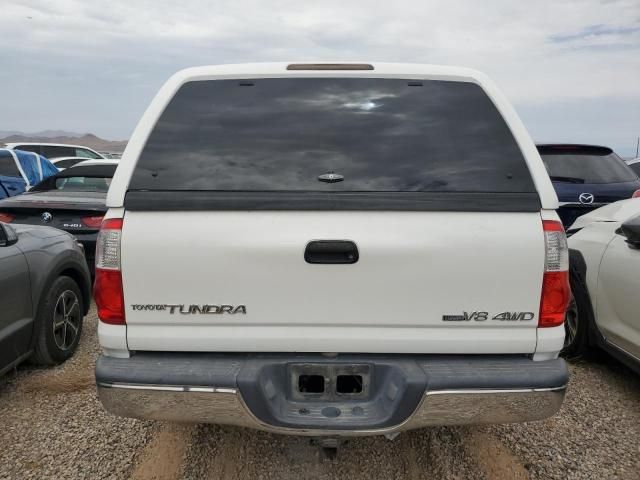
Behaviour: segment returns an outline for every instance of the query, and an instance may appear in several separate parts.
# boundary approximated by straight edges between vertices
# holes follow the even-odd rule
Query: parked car
[[[21,225],[10,225],[0,222],[0,374],[4,374],[29,357],[36,363],[48,365],[60,363],[72,356],[78,344],[81,334],[83,318],[88,311],[91,298],[91,283],[82,248],[72,236],[55,228]]]
[[[610,204],[580,217],[572,227],[574,233],[569,240],[571,267],[571,283],[574,300],[567,314],[566,327],[567,332],[565,349],[568,354],[581,354],[592,346],[599,346],[640,373],[640,197]]]
[[[54,164],[59,170],[63,170],[79,163],[87,160],[87,157],[61,157],[57,158],[54,158],[50,160],[52,164]]]
[[[609,203],[624,199],[640,196],[640,179],[611,148],[601,146],[569,144],[541,144],[537,147],[557,193],[560,204],[558,213],[566,229],[580,216]]]
[[[117,165],[119,159],[90,159],[79,157],[60,157],[62,158],[50,160],[60,170],[74,166],[101,165]]]
[[[388,434],[431,425],[532,421],[552,416],[562,404],[568,376],[566,364],[558,355],[563,345],[565,312],[570,298],[566,237],[556,211],[557,197],[532,140],[513,108],[486,76],[470,69],[410,64],[279,64],[205,66],[179,72],[164,85],[138,124],[108,193],[108,210],[97,241],[95,295],[99,318],[98,334],[103,353],[95,365],[99,399],[109,411],[129,417],[239,425],[290,434],[320,436]]]
[[[36,225],[46,225],[57,228],[73,234],[84,247],[89,269],[93,271],[96,237],[106,209],[106,195],[118,162],[113,160],[87,160],[81,163],[64,170],[34,186],[30,191],[19,196],[0,201],[0,220],[9,223],[18,223]]]
[[[19,150],[34,152],[39,154],[50,160],[55,158],[64,157],[81,157],[91,159],[97,159],[104,158],[103,156],[94,150],[88,147],[77,145],[64,144],[46,143],[39,143],[24,142],[20,143],[7,143],[5,148]]]
[[[640,176],[640,158],[637,158],[626,161],[627,165],[638,175]]]
[[[58,169],[45,158],[35,153],[16,150],[0,149],[0,199],[18,195],[44,179],[58,172]]]

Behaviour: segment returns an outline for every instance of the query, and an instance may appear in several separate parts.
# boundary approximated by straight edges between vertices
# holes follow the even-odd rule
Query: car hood
[[[40,191],[25,193],[17,196],[8,198],[0,201],[0,208],[44,208],[53,209],[57,208],[91,210],[99,210],[106,211],[106,192],[86,192]]]
[[[578,230],[585,227],[590,224],[596,222],[622,222],[634,215],[640,213],[640,198],[631,198],[606,205],[579,217],[571,226],[568,230]]]

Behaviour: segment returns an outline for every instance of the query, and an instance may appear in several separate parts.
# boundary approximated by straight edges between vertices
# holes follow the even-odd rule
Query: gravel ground
[[[99,351],[97,343],[97,319],[94,308],[85,319],[80,346],[73,358],[60,367],[42,368],[24,364],[0,379],[0,479],[47,478],[67,479],[76,478],[127,478],[145,445],[152,439],[154,423],[114,417],[102,410],[95,394],[94,364]]]
[[[393,441],[377,437],[353,439],[342,447],[336,461],[321,461],[316,448],[303,438],[279,436],[245,429],[207,425],[182,425],[117,418],[104,412],[95,396],[93,368],[97,351],[95,310],[86,319],[81,346],[75,357],[61,367],[45,369],[24,366],[0,379],[0,479],[52,478],[167,479],[187,478],[230,479],[420,479],[424,478],[471,479],[588,479],[599,478],[640,480],[640,377],[604,354],[588,361],[572,362],[570,386],[562,412],[547,421],[527,424],[456,428],[436,428],[404,433]]]

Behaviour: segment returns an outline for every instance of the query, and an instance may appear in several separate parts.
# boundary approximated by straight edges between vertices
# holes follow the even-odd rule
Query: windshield
[[[112,178],[102,177],[84,177],[79,176],[75,177],[64,177],[55,179],[55,190],[76,191],[84,191],[107,192]]]
[[[629,182],[637,180],[637,176],[624,163],[622,159],[612,152],[604,155],[585,153],[566,153],[541,154],[542,159],[552,180],[558,182],[596,184]]]
[[[276,78],[271,79],[196,81],[183,85],[161,115],[140,157],[130,183],[130,190],[271,191],[372,192],[536,192],[524,158],[503,118],[481,87],[473,83],[447,81],[362,78]]]

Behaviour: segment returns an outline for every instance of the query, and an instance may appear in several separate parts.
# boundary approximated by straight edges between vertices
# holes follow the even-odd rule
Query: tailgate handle
[[[356,245],[353,241],[339,240],[316,240],[308,243],[306,247],[304,257],[306,262],[312,264],[352,264],[357,262],[359,258],[359,253]]]

